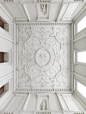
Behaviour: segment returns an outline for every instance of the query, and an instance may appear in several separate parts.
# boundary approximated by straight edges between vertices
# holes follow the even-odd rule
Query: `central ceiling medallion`
[[[36,61],[38,65],[43,66],[47,65],[50,60],[50,55],[48,51],[44,49],[39,49],[36,54]]]
[[[40,44],[34,48],[36,49],[34,50],[37,50],[36,53],[35,57],[36,61],[36,67],[38,70],[45,71],[49,69],[53,66],[55,57],[54,52],[54,51],[51,46],[50,46],[47,44]]]

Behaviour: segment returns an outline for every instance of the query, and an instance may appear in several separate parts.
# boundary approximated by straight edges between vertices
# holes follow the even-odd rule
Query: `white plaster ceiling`
[[[3,8],[4,7],[6,9],[13,18],[16,21],[20,21],[18,20],[25,21],[23,20],[30,21],[64,21],[71,22],[71,19],[72,21],[74,17],[75,17],[85,4],[86,0],[83,1],[85,2],[77,1],[79,2],[72,0],[2,0],[1,4]],[[46,15],[43,15],[41,10],[40,8],[40,4],[46,4],[47,6],[47,11]]]
[[[41,91],[43,88],[48,89],[57,89],[70,90],[70,26],[69,24],[65,24],[61,26],[59,23],[59,25],[55,25],[54,28],[49,26],[42,26],[42,28],[39,24],[39,27],[35,26],[31,27],[25,23],[25,26],[22,22],[23,26],[19,25],[18,26],[17,28],[18,34],[16,32],[17,38],[16,40],[18,41],[17,46],[17,51],[15,52],[17,55],[17,64],[16,69],[18,69],[16,77],[15,77],[17,81],[16,82],[16,86],[18,89],[19,92],[21,89],[25,89],[23,91],[27,90],[28,91],[27,89],[33,89],[31,88],[39,89],[40,87]]]

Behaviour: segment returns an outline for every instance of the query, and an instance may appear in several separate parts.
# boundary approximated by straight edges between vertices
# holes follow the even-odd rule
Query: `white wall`
[[[8,14],[3,8],[1,4],[0,7],[0,14],[1,18],[3,18],[9,25],[9,29],[8,31],[10,32],[8,32],[2,28],[0,26],[0,52],[7,52],[9,55],[9,61],[4,63],[0,63],[0,87],[1,87],[7,84],[8,82],[9,86],[8,91],[4,92],[0,97],[0,110],[3,109],[4,105],[6,104],[8,99],[10,99],[13,91],[13,24],[12,20]]]
[[[74,28],[73,41],[73,51],[76,52],[75,57],[75,63],[73,60],[73,79],[75,79],[75,81],[74,94],[79,101],[80,103],[81,101],[81,103],[84,107],[86,110],[86,100],[83,95],[78,92],[77,89],[77,81],[78,81],[83,84],[86,85],[86,64],[85,63],[81,63],[77,61],[77,52],[79,52],[86,51],[86,28],[85,28],[79,32],[77,32],[77,25],[81,20],[82,18],[86,16],[86,4],[81,11],[79,13],[77,17],[74,21],[74,26],[73,30]]]

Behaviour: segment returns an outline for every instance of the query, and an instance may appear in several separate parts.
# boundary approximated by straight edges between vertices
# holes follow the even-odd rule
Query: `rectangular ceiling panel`
[[[62,4],[50,4],[49,13],[49,17],[50,21],[55,21],[57,18],[59,11],[60,5]]]
[[[29,3],[31,4],[27,3],[29,4],[24,4],[24,7],[27,15],[30,21],[35,21],[36,19],[36,8],[35,4]]]
[[[22,17],[21,11],[19,9],[18,5],[13,3],[6,3],[6,4],[13,15],[15,17]]]
[[[70,3],[68,6],[68,7],[64,15],[64,17],[71,17],[74,12],[78,6],[80,4],[78,3]]]
[[[24,5],[18,4],[18,6],[21,12],[22,16],[26,19],[27,19],[27,16],[23,6]]]
[[[61,20],[68,6],[68,4],[63,4],[60,12],[58,13],[60,13],[58,19],[59,20]]]

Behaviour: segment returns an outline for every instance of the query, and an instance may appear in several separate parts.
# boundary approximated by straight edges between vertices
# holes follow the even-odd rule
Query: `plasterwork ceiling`
[[[19,88],[20,87],[23,87],[28,88],[26,87],[35,88],[58,88],[69,89],[70,87],[70,39],[70,26],[68,25],[58,25],[53,28],[54,27],[35,27],[19,26],[18,29],[18,46],[17,51],[18,57],[18,79],[17,79]]]

